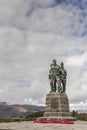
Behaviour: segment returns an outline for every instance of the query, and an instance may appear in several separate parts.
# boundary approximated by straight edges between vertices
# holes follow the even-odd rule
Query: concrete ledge
[[[57,116],[59,117],[54,116],[50,116],[48,117],[41,117],[36,119],[38,120],[42,119],[47,120],[55,120],[59,121],[57,120],[70,121],[76,121],[76,118],[74,117],[63,117],[59,116],[61,117]]]

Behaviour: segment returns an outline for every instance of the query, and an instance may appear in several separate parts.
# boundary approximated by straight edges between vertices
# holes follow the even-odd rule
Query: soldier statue
[[[60,89],[60,71],[59,67],[60,69],[59,64],[58,66],[55,59],[51,62],[53,62],[50,66],[49,77],[51,89],[51,92],[56,92],[57,90],[57,85],[58,85]]]
[[[60,76],[61,82],[62,91],[60,92],[65,92],[66,90],[66,81],[67,73],[64,67],[64,63],[62,62],[61,61],[60,68],[60,74],[61,72]]]
[[[49,77],[51,89],[51,92],[61,92],[59,93],[65,92],[66,88],[66,79],[67,73],[65,69],[64,70],[64,65],[62,61],[60,65],[61,66],[57,65],[55,58],[52,62],[52,64],[50,66]]]

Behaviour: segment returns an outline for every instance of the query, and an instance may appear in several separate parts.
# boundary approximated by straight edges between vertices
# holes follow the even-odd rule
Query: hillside
[[[42,106],[28,105],[21,105],[17,104],[13,105],[9,105],[5,102],[1,102],[0,105],[0,119],[16,118],[24,117],[28,114],[33,113],[39,111],[44,111],[45,109],[46,108]]]

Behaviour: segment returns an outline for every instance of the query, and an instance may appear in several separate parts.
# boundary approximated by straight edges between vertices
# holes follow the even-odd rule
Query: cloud
[[[80,67],[78,66],[84,66],[84,65],[87,61],[87,52],[83,53],[82,55],[82,53],[78,55],[68,57],[66,63],[67,61],[67,65],[73,66],[77,67],[76,66]],[[77,61],[77,59],[78,59],[78,60]]]
[[[66,92],[69,98],[71,104],[79,104],[83,101],[83,106],[87,106],[85,102],[87,98],[87,86],[86,88],[87,82],[86,83],[87,72],[86,68],[87,62],[87,47],[86,40],[87,42],[86,31],[86,21],[87,17],[83,15],[87,12],[85,2],[76,2],[77,4],[75,5],[75,1],[67,0],[66,1],[60,0],[61,1],[53,0],[21,0],[17,1],[9,0],[5,1],[0,0],[0,58],[0,101],[6,101],[10,103],[18,103],[25,104],[23,103],[40,104],[45,104],[45,98],[46,94],[50,91],[50,88],[48,76],[50,66],[52,59],[56,58],[58,65],[62,61],[64,61],[66,70],[68,74],[67,79],[67,87]],[[80,3],[83,8],[81,10]]]

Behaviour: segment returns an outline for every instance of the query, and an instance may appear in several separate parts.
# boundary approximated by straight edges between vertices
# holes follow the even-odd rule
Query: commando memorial
[[[51,120],[56,121],[74,121],[75,119],[76,118],[72,117],[69,109],[69,102],[68,97],[66,93],[66,86],[67,76],[67,72],[64,67],[64,63],[62,62],[61,61],[60,65],[58,65],[55,59],[54,59],[50,65],[49,75],[48,76],[50,84],[50,91],[46,96],[46,108],[44,114],[44,116],[39,118],[40,121],[42,119],[46,121],[46,120],[53,121]]]

